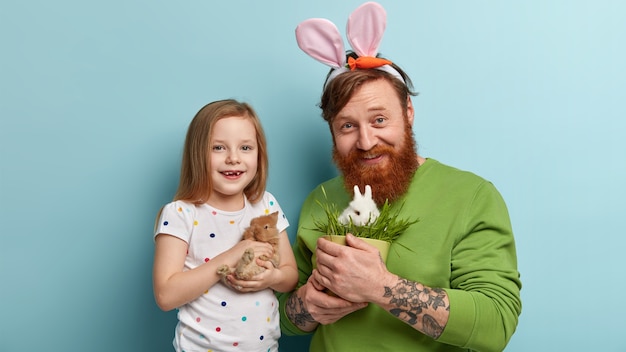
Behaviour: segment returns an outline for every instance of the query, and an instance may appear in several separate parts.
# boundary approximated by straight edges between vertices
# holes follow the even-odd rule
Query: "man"
[[[491,183],[471,173],[453,168],[417,154],[412,128],[414,116],[412,84],[408,76],[396,65],[382,60],[380,66],[349,70],[338,68],[329,73],[320,104],[323,116],[329,125],[333,140],[333,158],[341,175],[322,184],[310,193],[302,207],[294,251],[299,271],[299,284],[295,291],[281,295],[281,329],[289,335],[313,333],[310,351],[502,351],[516,329],[521,307],[519,277],[514,239],[506,206],[499,193]],[[388,200],[392,211],[400,211],[399,216],[409,220],[418,219],[391,246],[386,263],[381,260],[378,250],[356,237],[347,235],[345,247],[323,239],[314,222],[326,218],[322,204],[334,203],[339,210],[348,205],[355,185],[362,189],[371,184],[374,199],[380,207]],[[317,258],[316,267],[311,259],[314,253]]]

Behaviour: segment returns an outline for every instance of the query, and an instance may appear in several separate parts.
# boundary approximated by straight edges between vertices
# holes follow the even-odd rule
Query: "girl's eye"
[[[248,145],[244,145],[243,147],[242,145],[242,150],[246,151],[250,151],[254,148],[253,147]]]
[[[216,145],[212,147],[213,150],[218,151],[224,150],[224,147],[220,145]]]

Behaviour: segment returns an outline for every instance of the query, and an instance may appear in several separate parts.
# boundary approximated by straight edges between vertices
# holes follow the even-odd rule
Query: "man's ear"
[[[414,109],[412,103],[411,97],[409,96],[407,96],[407,112],[406,110],[407,119],[408,123],[412,126],[413,126],[414,118]]]

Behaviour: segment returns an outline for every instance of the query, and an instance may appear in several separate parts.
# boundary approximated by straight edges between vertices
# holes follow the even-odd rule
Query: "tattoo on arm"
[[[416,282],[409,281],[405,279],[400,279],[394,287],[385,287],[384,297],[390,298],[389,303],[393,308],[389,309],[390,313],[421,331],[425,334],[435,339],[439,337],[443,331],[444,325],[437,320],[433,313],[438,309],[449,310],[449,305],[447,302],[447,296],[444,290],[436,288],[432,289]]]
[[[305,327],[310,324],[315,324],[317,323],[306,309],[305,309],[303,301],[293,292],[286,303],[286,313],[290,321],[300,328],[304,330]]]

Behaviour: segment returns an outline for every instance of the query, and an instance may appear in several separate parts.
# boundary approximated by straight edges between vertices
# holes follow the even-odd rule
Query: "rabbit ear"
[[[354,189],[354,199],[362,198],[362,196],[360,192],[359,186],[357,185],[355,185],[353,189]]]
[[[344,46],[342,38],[335,24],[326,19],[318,18],[313,18],[301,22],[296,28],[296,38],[299,48],[316,60],[324,64],[333,68],[343,67],[346,63]]]
[[[380,4],[373,2],[367,2],[357,8],[350,16],[348,20],[346,35],[351,46],[358,56],[376,57],[386,26],[386,13],[384,9]]]
[[[370,184],[365,186],[365,190],[364,197],[365,197],[369,199],[372,199],[372,192]]]

